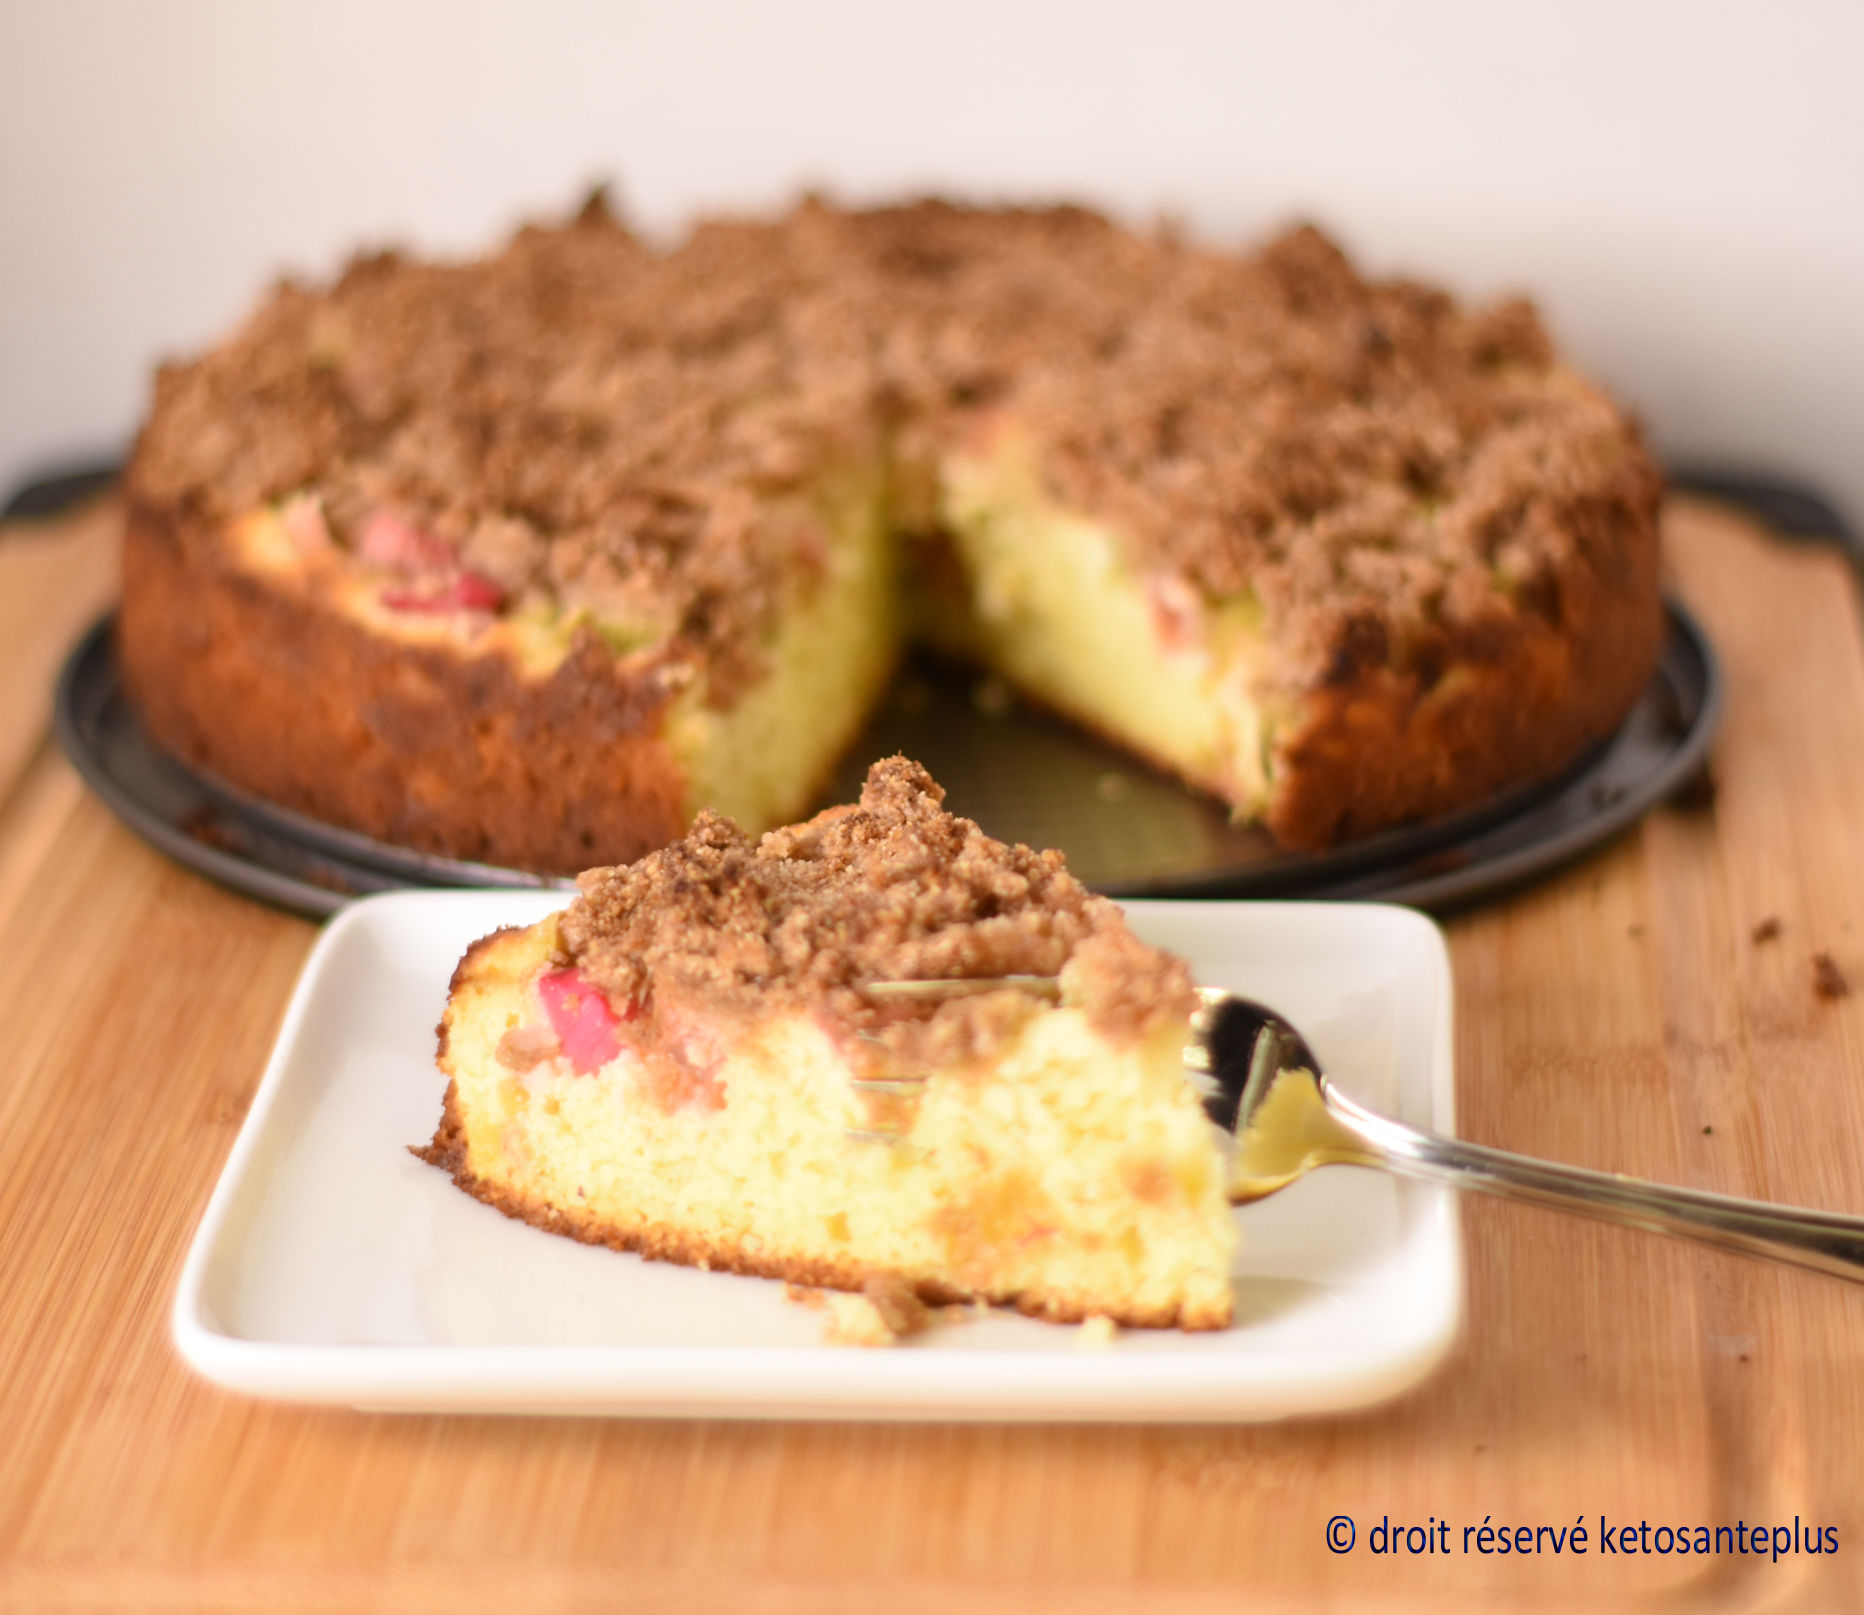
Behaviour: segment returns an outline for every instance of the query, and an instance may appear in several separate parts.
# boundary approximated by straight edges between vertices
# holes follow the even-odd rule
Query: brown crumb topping
[[[299,489],[319,496],[339,551],[381,510],[435,537],[515,608],[544,599],[728,666],[745,662],[778,606],[822,561],[807,495],[833,466],[890,453],[902,526],[925,520],[923,492],[941,460],[1014,423],[1053,498],[1112,525],[1139,571],[1172,575],[1213,601],[1253,595],[1278,649],[1279,679],[1310,684],[1373,663],[1429,669],[1457,655],[1480,657],[1523,613],[1557,622],[1583,608],[1562,578],[1613,586],[1627,529],[1648,539],[1659,480],[1634,428],[1611,402],[1558,363],[1533,309],[1519,300],[1470,311],[1422,284],[1364,279],[1326,236],[1302,227],[1246,257],[1128,230],[1082,208],[973,209],[937,202],[851,213],[810,200],[774,222],[711,221],[666,253],[642,245],[597,201],[567,226],[525,229],[499,254],[446,266],[388,253],[357,259],[328,291],[282,284],[232,341],[192,364],[164,369],[131,475],[134,498],[217,525]]]
[[[338,551],[358,557],[371,517],[384,512],[436,542],[520,610],[540,604],[583,613],[626,640],[705,654],[734,672],[781,603],[821,571],[824,539],[810,498],[824,470],[875,455],[880,416],[864,360],[868,331],[831,291],[836,254],[805,225],[757,234],[702,229],[675,258],[649,252],[596,201],[567,227],[523,230],[502,252],[469,264],[430,264],[389,252],[357,258],[327,292],[284,283],[229,342],[191,365],[164,367],[131,475],[135,499],[199,516],[209,534],[257,507],[301,490],[318,496]]]
[[[1298,227],[1248,257],[1209,250],[1168,235],[1138,236],[1085,209],[982,210],[931,202],[858,216],[853,226],[885,275],[885,302],[906,312],[887,351],[893,381],[930,438],[945,445],[1005,420],[1026,436],[1049,494],[1110,523],[1140,570],[1181,577],[1212,601],[1254,595],[1277,646],[1280,679],[1302,684],[1381,664],[1429,669],[1454,654],[1482,656],[1521,614],[1553,620],[1583,606],[1564,595],[1559,578],[1578,570],[1607,587],[1623,573],[1618,548],[1628,527],[1650,543],[1660,479],[1633,426],[1603,395],[1558,363],[1531,305],[1517,299],[1474,312],[1414,281],[1368,281],[1318,229]]]
[[[1040,1006],[1032,996],[1010,989],[915,1006],[882,1005],[861,990],[879,980],[1069,974],[1064,985],[1103,1036],[1127,1042],[1167,1019],[1183,1023],[1194,1003],[1185,964],[1136,938],[1113,903],[1091,894],[1065,870],[1060,853],[995,842],[970,821],[942,809],[943,792],[921,766],[895,756],[871,768],[860,801],[751,841],[730,820],[703,812],[688,837],[631,865],[588,871],[560,926],[563,944],[575,964],[615,1002],[644,1008],[647,1022],[660,1028],[793,1008],[812,1010],[877,1068],[903,1072],[937,1069],[987,1056]]]

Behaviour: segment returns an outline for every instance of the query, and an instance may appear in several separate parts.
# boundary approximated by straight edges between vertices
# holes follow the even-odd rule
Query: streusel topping
[[[571,225],[522,231],[504,251],[474,263],[437,266],[389,252],[357,259],[327,293],[283,284],[233,339],[190,366],[164,368],[131,478],[135,498],[199,517],[208,533],[287,493],[316,495],[339,550],[358,551],[372,516],[383,511],[448,548],[511,603],[579,609],[718,662],[750,655],[775,611],[824,566],[823,532],[808,503],[826,469],[879,457],[876,389],[867,365],[868,328],[833,290],[839,255],[802,221],[783,229],[701,228],[674,258],[650,253],[595,198]]]
[[[387,253],[359,260],[325,293],[284,284],[233,340],[192,365],[164,370],[131,480],[135,498],[214,529],[259,504],[302,490],[318,495],[340,548],[379,510],[436,536],[512,604],[531,598],[640,626],[645,639],[742,669],[786,597],[821,569],[822,537],[806,510],[809,493],[834,466],[890,459],[905,490],[1007,422],[1027,440],[1049,497],[1107,523],[1139,572],[1173,575],[1214,601],[1253,595],[1277,651],[1276,679],[1295,686],[1378,663],[1477,655],[1522,612],[1561,621],[1561,578],[1576,558],[1609,587],[1627,531],[1648,533],[1658,477],[1631,424],[1606,397],[1558,364],[1533,310],[1517,300],[1473,313],[1418,283],[1365,280],[1317,230],[1299,228],[1249,257],[1125,229],[1081,208],[972,209],[936,202],[854,213],[809,200],[775,222],[708,222],[667,253],[639,243],[596,201],[566,227],[525,230],[498,255],[446,267]]]
[[[687,837],[630,865],[585,872],[560,928],[563,942],[577,967],[619,1005],[640,1006],[674,1021],[688,1004],[725,1017],[796,1008],[818,1012],[832,1028],[859,1038],[883,1065],[904,1070],[936,1068],[987,1054],[1038,1005],[1026,993],[1006,991],[905,1008],[881,1003],[861,990],[877,980],[1068,974],[1067,987],[1103,1035],[1125,1042],[1168,1019],[1183,1025],[1195,1004],[1184,963],[1137,940],[1112,902],[1091,894],[1065,870],[1060,853],[1000,843],[942,807],[943,791],[918,764],[896,756],[871,767],[860,801],[751,841],[730,820],[703,812]]]
[[[1211,601],[1254,595],[1277,651],[1276,677],[1290,687],[1384,663],[1482,651],[1518,612],[1561,621],[1559,578],[1577,554],[1606,586],[1620,575],[1626,534],[1649,535],[1660,481],[1632,423],[1608,398],[1560,364],[1532,307],[1517,298],[1474,312],[1411,280],[1366,280],[1318,229],[1298,227],[1248,257],[1213,251],[1165,234],[1141,236],[1086,210],[1000,211],[926,204],[857,215],[853,225],[885,282],[894,335],[885,350],[891,380],[934,455],[1005,422],[1026,439],[1049,498],[1111,527],[1137,571],[1181,578]]]

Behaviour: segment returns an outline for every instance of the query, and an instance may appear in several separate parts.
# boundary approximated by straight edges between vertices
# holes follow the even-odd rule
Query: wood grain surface
[[[245,1401],[193,1378],[170,1349],[167,1314],[182,1254],[249,1101],[313,927],[211,886],[165,861],[116,825],[47,742],[48,695],[59,656],[111,592],[114,512],[105,504],[47,526],[0,530],[0,1399],[0,1606],[36,1610],[801,1610],[1830,1609],[1864,1608],[1864,1289],[1531,1210],[1468,1204],[1469,1317],[1454,1358],[1422,1390],[1379,1410],[1279,1425],[1205,1428],[925,1427],[384,1416]],[[1848,568],[1831,547],[1788,547],[1721,507],[1675,502],[1665,524],[1672,580],[1721,651],[1731,692],[1712,802],[1662,810],[1610,848],[1526,894],[1452,922],[1461,1128],[1471,1138],[1614,1171],[1864,1213],[1864,629]],[[1460,1551],[1463,1525],[1598,1524],[1802,1524],[1836,1529],[1834,1556],[1605,1554],[1486,1558]],[[1451,1553],[1393,1559],[1367,1551],[1370,1526],[1450,1520]],[[1359,1547],[1336,1557],[1322,1534],[1339,1512],[1358,1521]],[[1819,952],[1859,988],[1835,999],[1814,992]]]

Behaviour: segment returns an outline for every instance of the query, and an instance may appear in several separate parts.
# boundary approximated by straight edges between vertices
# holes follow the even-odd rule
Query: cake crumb
[[[1719,783],[1709,764],[1705,762],[1702,767],[1682,782],[1669,796],[1669,805],[1674,809],[1686,812],[1705,812],[1714,807],[1719,793]]]
[[[825,1344],[885,1348],[929,1328],[934,1313],[920,1300],[909,1282],[895,1274],[874,1274],[866,1280],[860,1293],[812,1289],[791,1284],[785,1287],[786,1299],[825,1313],[823,1337]]]
[[[863,1284],[862,1293],[897,1338],[925,1331],[931,1320],[931,1314],[910,1283],[899,1275],[883,1273],[871,1275]]]
[[[899,680],[892,693],[892,704],[897,711],[910,716],[917,716],[928,712],[934,704],[935,694],[932,686],[924,678],[906,677]]]
[[[864,1295],[837,1292],[823,1297],[826,1313],[822,1336],[825,1344],[876,1348],[893,1346],[898,1338],[877,1309]]]
[[[1850,991],[1850,985],[1847,978],[1828,952],[1820,952],[1812,955],[1813,991],[1818,998],[1829,1001],[1847,996]]]
[[[1104,1314],[1091,1314],[1076,1329],[1073,1343],[1078,1350],[1105,1350],[1112,1346],[1117,1336],[1117,1326],[1112,1318]]]
[[[1776,939],[1781,935],[1782,926],[1777,916],[1768,916],[1759,921],[1751,930],[1750,937],[1751,943],[1757,946]]]
[[[994,676],[988,676],[978,681],[972,688],[972,702],[978,712],[988,718],[1000,719],[1007,715],[1014,704],[1014,699],[1008,683]]]

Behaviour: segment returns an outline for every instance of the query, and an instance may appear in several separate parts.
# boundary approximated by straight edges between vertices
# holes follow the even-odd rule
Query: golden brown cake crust
[[[856,1263],[769,1258],[660,1227],[625,1228],[585,1211],[561,1208],[482,1177],[471,1170],[463,1120],[458,1111],[456,1086],[449,1080],[435,1137],[427,1146],[409,1149],[420,1160],[446,1171],[460,1189],[512,1219],[589,1244],[700,1269],[784,1280],[797,1285],[861,1292],[877,1275]],[[923,1281],[911,1287],[920,1300],[935,1305],[971,1301],[1013,1306],[1025,1315],[1057,1323],[1079,1323],[1094,1315],[1107,1315],[1106,1305],[1055,1295],[1036,1300],[1015,1292],[977,1293]],[[1128,1327],[1200,1330],[1227,1327],[1228,1319],[1183,1312],[1176,1307],[1119,1309],[1115,1321]]]
[[[1290,848],[1322,849],[1373,831],[1454,811],[1510,787],[1548,779],[1614,731],[1646,685],[1661,647],[1663,624],[1656,548],[1633,545],[1614,552],[1596,574],[1574,569],[1562,589],[1563,627],[1525,614],[1501,613],[1491,633],[1448,636],[1444,663],[1406,666],[1342,658],[1338,675],[1305,697],[1300,720],[1275,737],[1275,783],[1264,822]]]
[[[1391,620],[1370,612],[1349,616],[1324,679],[1303,697],[1298,720],[1276,734],[1274,787],[1265,821],[1280,841],[1294,847],[1323,848],[1371,831],[1452,811],[1509,787],[1547,779],[1613,732],[1643,691],[1659,655],[1664,630],[1656,533],[1662,479],[1642,456],[1626,456],[1609,477],[1580,492],[1550,479],[1538,494],[1569,547],[1561,566],[1545,574],[1527,598],[1490,592],[1460,620],[1413,624],[1403,640]]]
[[[468,658],[446,647],[415,647],[382,638],[317,598],[230,565],[204,564],[185,553],[186,535],[173,520],[132,505],[124,550],[125,592],[118,623],[118,648],[129,693],[156,741],[188,761],[285,806],[402,846],[545,872],[571,872],[597,857],[638,856],[684,830],[683,779],[659,731],[667,693],[627,679],[614,660],[586,647],[544,681],[522,679],[502,657]]]

